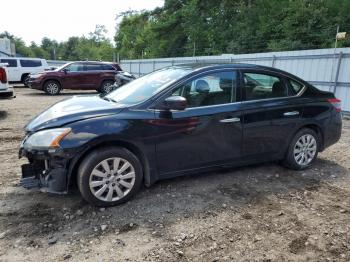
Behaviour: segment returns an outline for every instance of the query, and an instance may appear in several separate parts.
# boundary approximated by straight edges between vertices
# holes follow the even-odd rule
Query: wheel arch
[[[318,137],[320,140],[320,151],[323,150],[324,140],[324,134],[321,127],[318,124],[312,123],[313,124],[309,124],[305,125],[298,130],[298,131],[303,128],[308,128],[314,131],[315,131],[318,136]]]
[[[114,83],[115,81],[115,79],[111,78],[104,78],[100,80],[99,84],[99,88],[102,88],[103,83],[108,81],[109,82],[110,81]]]
[[[153,183],[152,181],[149,161],[144,152],[137,146],[133,143],[128,141],[122,140],[104,140],[106,141],[101,141],[90,146],[78,155],[76,158],[71,161],[68,176],[68,180],[67,190],[69,186],[75,183],[78,169],[85,157],[93,151],[105,147],[122,147],[128,150],[132,153],[138,158],[140,162],[142,167],[143,177],[143,182],[147,187]]]
[[[23,82],[25,78],[26,77],[31,73],[22,73],[21,78],[21,82]]]
[[[289,141],[289,145],[290,143],[294,137],[301,129],[308,128],[312,130],[317,134],[320,141],[320,146],[319,151],[321,151],[323,150],[324,140],[324,134],[320,125],[316,123],[312,122],[314,123],[306,123],[298,127],[290,138]]]
[[[44,80],[42,86],[42,88],[44,88],[46,83],[49,81],[55,81],[59,83],[61,89],[62,91],[63,87],[62,84],[60,80],[55,78],[48,78]]]

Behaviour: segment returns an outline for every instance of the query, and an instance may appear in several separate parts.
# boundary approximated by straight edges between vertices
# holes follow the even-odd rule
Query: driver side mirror
[[[185,110],[187,106],[187,102],[186,98],[185,98],[181,96],[170,96],[164,100],[164,105],[166,109],[171,110]]]
[[[63,70],[62,68],[62,73],[63,71],[66,75],[68,73],[66,72],[69,72],[69,70],[65,68]]]

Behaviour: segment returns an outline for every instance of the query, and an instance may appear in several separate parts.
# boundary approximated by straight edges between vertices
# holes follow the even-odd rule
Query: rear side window
[[[101,66],[103,66],[103,70],[115,70],[113,71],[118,70],[111,65],[105,64],[103,65]]]
[[[229,103],[236,102],[236,74],[235,70],[230,72],[223,72],[210,74],[193,80],[186,83],[173,91],[172,96],[180,95],[186,98],[189,109],[190,108],[205,106],[225,104]]]
[[[41,60],[20,60],[20,63],[22,67],[38,67],[42,66],[42,64]]]
[[[303,84],[302,86],[302,84],[291,79],[288,80],[291,86],[292,90],[294,94],[295,95],[299,93],[304,86]]]
[[[272,98],[284,97],[288,97],[288,87],[284,83],[282,79],[276,76],[260,73],[244,73],[244,87],[246,96],[246,100],[256,100]]]
[[[97,64],[87,64],[85,65],[86,67],[86,71],[99,71],[103,70],[103,65]]]
[[[121,71],[122,71],[121,67],[119,65],[115,63],[112,64],[112,65],[114,69],[114,70]]]
[[[2,64],[3,63],[7,63],[8,65],[8,67],[17,67],[17,60],[13,59],[1,59]]]

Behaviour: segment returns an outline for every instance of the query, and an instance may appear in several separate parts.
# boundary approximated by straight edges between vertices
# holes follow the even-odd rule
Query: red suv
[[[101,93],[107,93],[110,91],[111,87],[115,80],[115,76],[121,69],[119,65],[114,63],[100,62],[71,62],[73,63],[68,63],[53,71],[48,71],[30,75],[28,82],[28,87],[44,91],[50,95],[58,95],[62,89],[87,90],[96,90]]]

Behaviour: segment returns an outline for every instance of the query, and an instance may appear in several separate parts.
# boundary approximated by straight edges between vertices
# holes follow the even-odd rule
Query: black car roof
[[[238,63],[204,63],[198,62],[200,63],[194,63],[182,64],[171,66],[169,67],[175,67],[173,68],[179,67],[190,70],[195,71],[218,69],[226,68],[239,69],[245,69],[268,70],[268,71],[277,73],[285,75],[295,79],[305,84],[307,82],[294,75],[285,71],[275,68],[271,67],[258,65],[254,64]]]
[[[181,64],[173,66],[175,67],[181,67],[190,69],[195,70],[202,69],[206,68],[206,69],[210,68],[211,69],[230,68],[237,68],[237,69],[241,68],[245,68],[266,69],[280,71],[280,70],[274,68],[263,66],[258,65],[254,64],[236,63],[189,63],[187,64]]]
[[[110,64],[108,65],[113,64],[118,64],[117,62],[113,62],[97,61],[71,61],[73,62],[69,62],[68,64],[77,63],[92,64]]]

